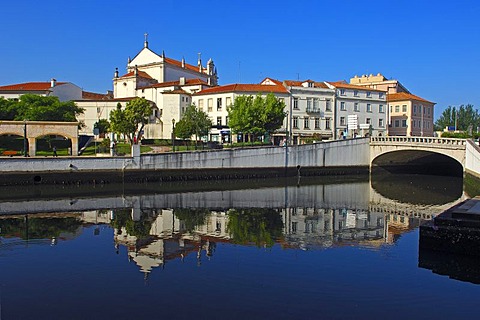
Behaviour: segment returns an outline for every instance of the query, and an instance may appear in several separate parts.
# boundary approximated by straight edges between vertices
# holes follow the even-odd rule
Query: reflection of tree
[[[254,243],[258,246],[264,245],[268,247],[273,246],[274,242],[282,236],[283,223],[280,214],[276,211],[272,209],[263,209],[258,208],[254,209],[248,209],[240,210],[232,209],[228,211],[228,218],[227,229],[234,243],[241,244],[245,244]]]
[[[82,223],[79,219],[73,217],[61,218],[33,218],[29,216],[28,219],[18,218],[4,219],[0,220],[0,228],[2,236],[13,236],[25,239],[48,239],[54,237],[58,237],[63,233],[74,233]]]
[[[111,222],[111,225],[118,230],[119,234],[124,226],[129,235],[134,236],[138,238],[144,238],[149,236],[152,223],[149,218],[148,214],[142,212],[140,219],[138,221],[134,221],[132,217],[132,213],[131,209],[118,209],[120,210],[115,210],[113,215],[114,217]]]
[[[206,218],[210,213],[210,210],[206,209],[194,209],[182,208],[178,208],[173,210],[175,216],[184,223],[186,231],[191,232],[197,227],[205,224]]]

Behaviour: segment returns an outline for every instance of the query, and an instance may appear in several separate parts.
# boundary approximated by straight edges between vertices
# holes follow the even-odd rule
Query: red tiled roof
[[[308,82],[313,82],[315,88],[329,88],[325,83],[321,82],[317,82],[310,80],[299,81],[291,80],[286,80],[284,81],[287,86],[302,86],[303,83]]]
[[[144,78],[149,79],[153,79],[149,74],[143,71],[137,70],[138,76]],[[135,71],[132,71],[126,74],[121,76],[120,78],[129,77],[131,77],[135,75]]]
[[[112,95],[107,93],[108,94],[95,93],[86,91],[82,91],[82,98],[85,100],[109,100],[113,99],[113,97]]]
[[[261,92],[284,93],[289,93],[285,87],[278,85],[272,85],[250,84],[229,84],[231,85],[218,86],[210,88],[205,89],[195,94],[196,95],[213,94],[217,93],[238,92]]]
[[[413,100],[425,102],[434,104],[436,103],[427,100],[415,95],[409,93],[401,92],[400,93],[396,93],[388,94],[387,97],[387,101],[393,101],[391,102],[398,101]]]
[[[370,88],[365,88],[367,87],[357,85],[349,84],[344,81],[338,81],[334,82],[326,82],[333,86],[337,88],[351,89],[355,90],[368,91],[382,92],[386,92],[386,90],[382,90]]]
[[[267,77],[260,82],[261,83],[262,83],[267,80],[269,80],[273,82],[278,85],[283,85],[282,82],[276,79],[271,78]]]
[[[50,89],[51,87],[51,82],[28,82],[26,83],[14,84],[10,85],[0,86],[0,91],[46,91]],[[65,82],[56,82],[56,86],[61,85],[67,83]]]
[[[140,88],[157,88],[173,86],[180,86],[180,81],[178,80],[176,81],[172,81],[160,83],[158,83],[146,86]],[[208,83],[201,79],[197,79],[199,78],[195,79],[186,79],[185,82],[185,86],[194,85],[208,85]]]
[[[171,58],[165,57],[164,60],[166,62],[173,65],[180,67],[182,67],[182,62]],[[199,72],[199,67],[197,66],[195,66],[185,63],[185,69],[188,69],[194,71]]]

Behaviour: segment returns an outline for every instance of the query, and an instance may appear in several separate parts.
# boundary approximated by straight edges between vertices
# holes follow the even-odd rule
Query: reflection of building
[[[375,214],[363,209],[334,209],[292,208],[283,209],[281,213],[284,224],[285,241],[288,246],[298,247],[305,249],[312,247],[328,247],[340,245],[345,242],[349,243],[354,242],[378,240],[383,238],[384,230],[384,218],[383,214]]]

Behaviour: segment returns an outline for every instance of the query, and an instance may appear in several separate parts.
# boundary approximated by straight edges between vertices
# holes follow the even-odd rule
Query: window
[[[294,98],[293,101],[293,107],[294,109],[298,109],[298,98]]]
[[[231,106],[231,97],[226,97],[226,107],[229,108],[227,107]]]
[[[358,113],[359,109],[359,104],[358,103],[354,103],[354,111],[357,111]]]
[[[307,98],[307,111],[310,111],[312,106],[312,98]]]
[[[203,99],[199,99],[198,102],[198,107],[200,111],[203,111],[204,103]]]
[[[207,100],[207,104],[208,112],[212,112],[213,106],[213,100],[214,99],[210,98]]]
[[[407,127],[407,120],[403,119],[405,120],[402,120],[402,127],[405,128]]]
[[[382,92],[379,93],[379,98],[382,99],[384,98],[384,93]]]
[[[298,117],[294,116],[296,117],[293,117],[293,128],[299,129],[298,128]]]
[[[313,101],[313,106],[314,110],[318,110],[319,108],[319,100],[318,98],[314,98]]]
[[[320,118],[316,117],[315,119],[315,123],[314,126],[315,124],[315,129],[320,129]]]
[[[304,120],[304,129],[309,129],[309,124],[310,120],[309,117],[305,117]]]
[[[345,102],[341,102],[340,105],[340,110],[345,111],[346,111],[346,107]]]
[[[384,127],[384,119],[380,118],[382,119],[379,119],[379,127]]]
[[[359,95],[357,90],[354,90],[354,96],[356,97],[360,96]]]
[[[325,129],[329,130],[330,128],[331,130],[331,118],[326,118],[325,121]]]
[[[371,98],[371,92],[366,92],[366,96],[367,98]]]
[[[390,113],[392,113],[392,106],[390,104],[389,108],[390,106]]]
[[[340,89],[340,95],[345,96],[346,94],[345,93],[345,89]]]
[[[222,109],[222,98],[217,98],[217,111],[221,111]]]
[[[97,107],[97,114],[100,114],[101,112],[101,108],[99,107]]]
[[[416,125],[416,120],[412,120],[411,124],[413,128],[414,127],[415,129]]]
[[[189,98],[187,97],[185,97],[185,101],[188,102],[189,102]]]
[[[395,106],[395,112],[399,112],[400,110],[399,106],[397,106],[399,105]]]
[[[371,124],[371,118],[366,118],[366,124]]]
[[[367,104],[366,109],[367,112],[372,112],[371,104]]]
[[[417,111],[417,107],[415,104],[413,107],[413,112],[416,113]]]
[[[402,112],[406,113],[407,111],[407,105],[402,105]]]
[[[326,111],[331,111],[331,100],[329,99],[324,100],[326,101]]]
[[[222,124],[222,117],[217,117],[217,126],[221,126]]]
[[[384,113],[384,105],[380,104],[379,107],[379,113]]]
[[[345,117],[340,117],[340,124],[341,126],[345,126],[346,124]]]
[[[399,127],[400,125],[400,121],[399,120],[395,120],[394,125],[394,127]]]

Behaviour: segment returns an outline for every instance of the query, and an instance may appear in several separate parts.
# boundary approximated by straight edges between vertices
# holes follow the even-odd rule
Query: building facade
[[[0,97],[7,99],[19,99],[20,96],[26,94],[33,94],[43,96],[54,96],[58,97],[60,101],[65,101],[82,99],[82,88],[81,88],[74,84],[69,82],[57,82],[55,78],[48,82],[31,82],[1,86],[0,87]]]
[[[434,107],[435,103],[424,99],[418,96],[409,93],[401,92],[397,93],[388,94],[388,101],[390,118],[389,129],[389,135],[398,136],[434,136]]]
[[[334,106],[335,90],[328,87],[324,82],[317,82],[310,80],[301,81],[285,80],[283,83],[291,95],[290,100],[289,120],[291,123],[290,129],[291,135],[291,143],[298,144],[308,141],[318,141],[332,139],[334,136],[334,121],[335,111]]]
[[[348,84],[345,82],[341,81],[339,82],[324,82],[328,87],[335,90],[335,102],[334,133],[334,139],[349,138],[360,136],[382,136],[387,134],[387,103],[386,92],[382,90],[369,88]]]

